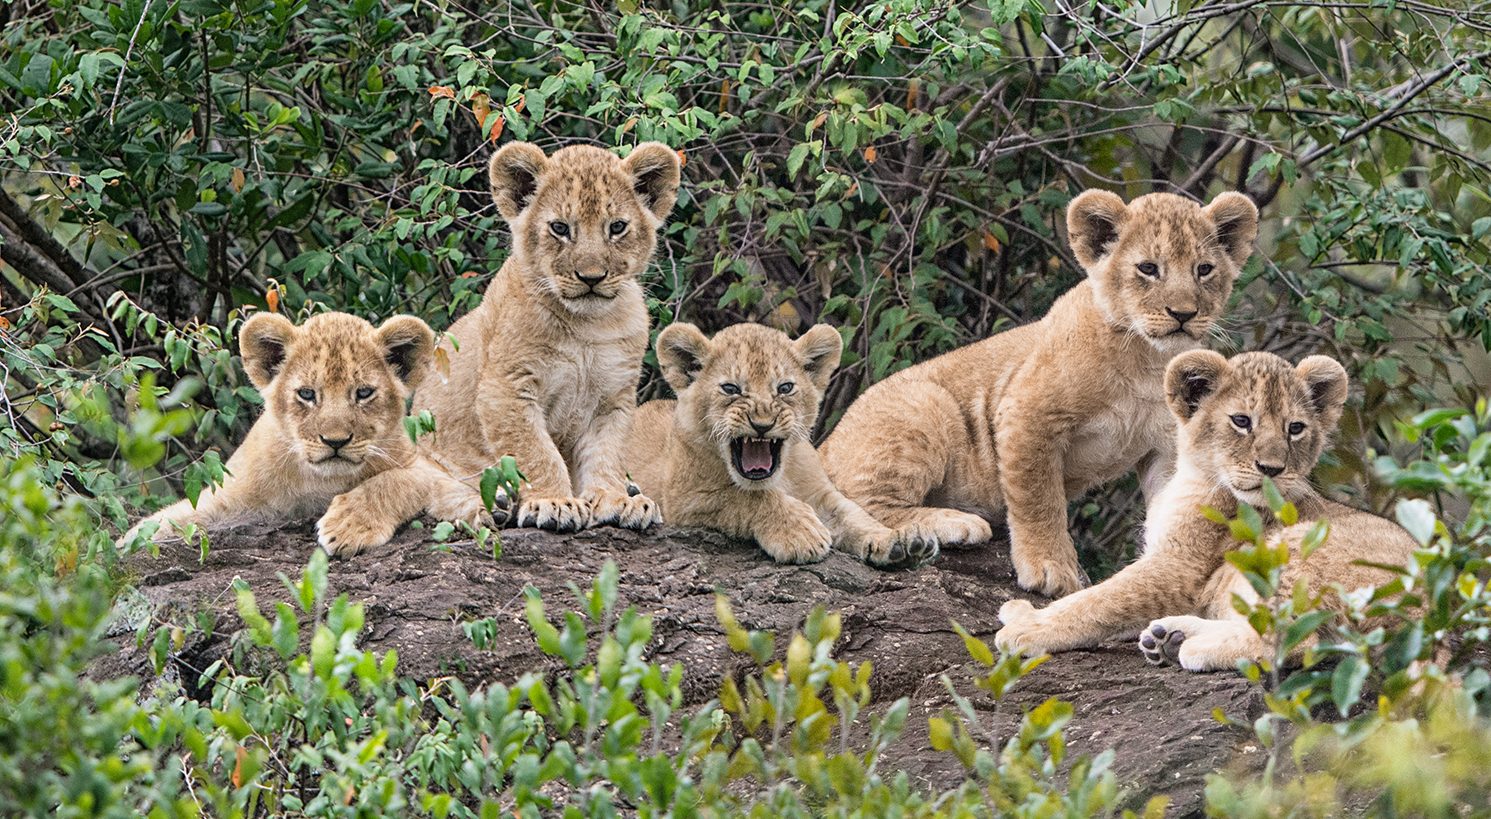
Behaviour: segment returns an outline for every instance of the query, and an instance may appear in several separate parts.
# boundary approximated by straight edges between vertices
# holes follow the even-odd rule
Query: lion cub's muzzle
[[[747,436],[733,438],[730,442],[730,450],[732,466],[740,476],[752,481],[759,481],[771,478],[779,468],[784,440],[779,438],[770,438]]]

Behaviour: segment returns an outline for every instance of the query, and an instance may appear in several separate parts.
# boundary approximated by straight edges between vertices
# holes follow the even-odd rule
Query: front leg
[[[396,468],[379,473],[367,479],[356,487],[333,498],[326,512],[317,522],[318,543],[330,556],[352,556],[364,549],[383,545],[391,539],[398,528],[418,515],[426,506],[430,496],[430,477],[425,471],[414,468]]]
[[[531,398],[514,392],[499,380],[492,379],[491,389],[483,391],[482,426],[488,440],[488,451],[498,457],[505,454],[513,455],[526,481],[515,518],[518,526],[542,528],[560,532],[578,531],[590,523],[591,512],[590,503],[574,496],[568,469],[561,454],[549,433],[543,411]]]
[[[1076,551],[1068,530],[1064,451],[1068,430],[1050,423],[1035,423],[1041,414],[1016,406],[1012,411],[1001,411],[998,430],[999,478],[1006,506],[1012,558],[1020,587],[1051,597],[1068,595],[1086,586],[1088,580],[1078,561]]]
[[[629,386],[625,392],[616,395],[601,409],[589,428],[582,433],[574,452],[576,480],[581,499],[590,505],[592,512],[591,525],[613,525],[640,530],[661,522],[659,505],[640,491],[633,495],[627,484],[622,454],[630,427],[635,398],[633,389]]]
[[[1161,553],[1146,555],[1102,583],[1059,599],[1043,609],[1036,609],[1026,600],[1010,600],[998,612],[1003,626],[996,635],[996,645],[1004,651],[1017,651],[1028,656],[1094,646],[1120,634],[1131,637],[1152,620],[1166,615],[1190,612],[1195,607],[1196,599],[1210,566],[1187,565],[1182,556]]]
[[[787,457],[788,474],[792,485],[791,495],[807,502],[832,532],[834,547],[874,566],[887,569],[912,568],[929,562],[937,556],[939,548],[936,539],[925,538],[910,529],[894,530],[886,527],[836,488],[825,472],[819,453],[803,442],[792,442]]]

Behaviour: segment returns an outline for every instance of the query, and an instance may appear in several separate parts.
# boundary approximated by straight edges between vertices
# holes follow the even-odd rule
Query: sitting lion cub
[[[419,408],[433,411],[437,432],[422,439],[433,459],[455,477],[469,482],[506,455],[513,455],[528,482],[515,515],[518,524],[568,532],[603,523],[643,529],[659,521],[657,505],[645,496],[629,496],[620,453],[636,403],[636,387],[648,341],[648,315],[638,278],[653,257],[657,232],[675,203],[680,181],[680,160],[674,151],[656,142],[639,145],[624,160],[596,146],[569,146],[549,156],[529,143],[510,143],[493,155],[488,172],[494,201],[512,231],[512,252],[488,287],[480,305],[450,328],[449,379],[420,391]]]
[[[1199,510],[1206,505],[1233,516],[1241,499],[1268,515],[1260,486],[1266,476],[1299,511],[1299,522],[1287,528],[1271,522],[1267,537],[1289,544],[1292,554],[1279,585],[1285,595],[1301,577],[1313,595],[1324,593],[1327,604],[1338,609],[1342,601],[1329,589],[1338,585],[1347,591],[1391,580],[1392,573],[1360,562],[1389,566],[1406,566],[1416,545],[1410,535],[1392,521],[1321,498],[1308,478],[1338,421],[1347,392],[1347,375],[1339,363],[1324,356],[1309,356],[1296,367],[1269,353],[1245,353],[1228,360],[1211,351],[1195,351],[1178,356],[1166,370],[1167,401],[1179,421],[1177,473],[1150,505],[1143,556],[1110,579],[1037,610],[1024,600],[1011,600],[999,611],[1004,627],[995,635],[998,646],[1032,655],[1084,647],[1143,628],[1139,647],[1153,663],[1169,662],[1194,671],[1235,668],[1239,660],[1264,658],[1269,647],[1232,604],[1233,594],[1253,603],[1259,596],[1224,554],[1236,546],[1227,527],[1207,519]],[[1328,519],[1331,531],[1325,543],[1303,558],[1298,546],[1314,520]]]
[[[1089,276],[1055,302],[1045,317],[901,371],[868,389],[847,411],[821,449],[829,475],[846,495],[890,527],[912,526],[944,545],[988,541],[996,514],[1007,514],[1012,557],[1021,587],[1052,596],[1070,593],[1086,584],[1067,526],[1067,501],[1138,466],[1146,499],[1167,479],[1173,460],[1173,430],[1163,401],[1162,376],[1169,357],[1199,345],[1225,307],[1235,278],[1250,254],[1257,230],[1257,209],[1245,195],[1224,192],[1206,208],[1172,194],[1148,194],[1127,205],[1113,193],[1089,190],[1071,201],[1067,214],[1070,245]]]
[[[692,324],[675,323],[661,331],[655,348],[663,374],[678,395],[678,401],[653,400],[638,408],[626,452],[633,480],[661,503],[664,515],[672,524],[713,528],[735,536],[753,538],[775,561],[801,563],[823,559],[833,546],[882,567],[915,566],[936,556],[936,544],[887,529],[842,495],[829,480],[810,441],[822,394],[840,359],[842,340],[832,326],[816,325],[795,342],[780,331],[756,324],[733,325],[710,339]]]
[[[264,398],[264,411],[225,466],[228,474],[222,486],[202,493],[195,508],[184,499],[139,522],[124,539],[127,543],[146,522],[159,522],[155,538],[170,537],[174,526],[196,525],[210,528],[293,521],[319,514],[319,543],[332,555],[347,555],[388,542],[397,528],[427,508],[435,517],[477,525],[492,525],[479,494],[419,458],[402,425],[409,393],[426,374],[434,345],[433,333],[421,319],[399,315],[374,328],[368,321],[341,312],[312,316],[299,329],[283,316],[260,313],[245,321],[239,334],[244,371]]]

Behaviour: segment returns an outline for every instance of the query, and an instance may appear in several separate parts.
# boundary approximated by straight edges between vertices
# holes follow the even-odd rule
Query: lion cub
[[[1347,392],[1347,374],[1338,362],[1323,356],[1310,356],[1295,366],[1270,353],[1245,353],[1228,360],[1211,351],[1193,351],[1177,357],[1166,370],[1168,404],[1179,422],[1177,472],[1152,503],[1146,527],[1144,555],[1110,579],[1037,610],[1024,600],[1010,600],[999,612],[1004,626],[995,636],[999,647],[1035,654],[1085,647],[1143,628],[1139,647],[1153,663],[1169,662],[1194,671],[1234,668],[1240,660],[1262,658],[1269,650],[1258,633],[1231,605],[1234,594],[1255,602],[1259,596],[1224,554],[1235,546],[1227,527],[1204,518],[1198,509],[1208,505],[1232,517],[1240,499],[1267,513],[1260,485],[1266,476],[1299,511],[1299,522],[1287,528],[1271,522],[1267,537],[1290,544],[1292,557],[1280,580],[1285,594],[1301,578],[1313,593],[1378,585],[1392,578],[1391,572],[1365,564],[1406,566],[1416,546],[1411,536],[1392,521],[1321,498],[1308,478],[1338,421]],[[1297,546],[1314,521],[1323,518],[1330,522],[1329,539],[1305,558]],[[1337,609],[1342,602],[1334,593],[1324,596]]]
[[[642,529],[660,520],[656,504],[645,496],[628,496],[620,453],[636,403],[636,387],[649,337],[647,312],[638,278],[654,255],[657,232],[674,204],[681,179],[677,153],[658,142],[638,145],[625,160],[592,145],[566,147],[549,156],[529,143],[510,143],[495,153],[488,168],[493,197],[513,236],[511,253],[489,286],[480,305],[450,328],[449,379],[420,392],[418,407],[434,412],[438,430],[424,439],[432,458],[456,478],[472,481],[506,454],[514,455],[529,484],[516,512],[517,524],[570,532],[601,523]]]
[[[433,332],[421,319],[397,315],[376,328],[361,318],[342,313],[315,315],[298,328],[283,316],[260,313],[247,320],[240,330],[240,347],[245,373],[264,398],[264,411],[225,466],[228,474],[222,486],[202,493],[195,508],[184,499],[139,522],[123,540],[128,541],[148,521],[160,522],[155,538],[170,537],[173,527],[194,524],[209,528],[292,521],[319,514],[319,542],[330,554],[343,555],[388,542],[397,528],[427,508],[437,517],[477,525],[492,525],[479,495],[419,458],[402,425],[407,398],[427,372],[434,344]]]
[[[1226,305],[1235,277],[1250,255],[1257,228],[1257,209],[1245,195],[1224,192],[1205,208],[1173,194],[1150,194],[1125,205],[1114,193],[1088,190],[1070,203],[1067,216],[1070,245],[1089,277],[1059,298],[1041,321],[1010,330],[901,371],[868,389],[848,410],[821,449],[828,473],[844,493],[890,527],[911,526],[944,545],[988,541],[996,514],[1007,514],[1012,556],[1020,586],[1054,597],[1086,585],[1067,526],[1067,501],[1138,466],[1147,498],[1165,482],[1173,462],[1173,431],[1163,403],[1162,376],[1169,357],[1200,344]]]
[[[823,391],[840,359],[842,342],[838,332],[828,325],[816,325],[794,342],[780,331],[756,324],[735,324],[709,339],[692,324],[675,323],[661,331],[655,347],[664,376],[678,395],[677,401],[652,400],[638,409],[626,450],[632,477],[643,490],[659,500],[670,523],[713,528],[735,536],[753,538],[775,561],[801,563],[823,559],[833,546],[881,567],[915,566],[936,556],[936,544],[886,528],[841,494],[829,480],[810,441]]]

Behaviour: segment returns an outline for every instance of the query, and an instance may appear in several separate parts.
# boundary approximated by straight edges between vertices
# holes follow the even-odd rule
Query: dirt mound
[[[401,673],[418,679],[453,673],[470,683],[512,680],[524,671],[558,667],[537,650],[522,619],[524,587],[541,589],[551,614],[574,604],[567,583],[586,587],[608,558],[619,564],[621,600],[654,617],[653,659],[684,664],[686,699],[695,704],[715,697],[721,677],[745,665],[726,646],[714,612],[714,591],[726,592],[742,625],[787,635],[817,603],[843,613],[840,658],[874,662],[873,686],[879,706],[909,695],[914,713],[893,761],[915,778],[945,786],[962,775],[946,756],[929,750],[926,718],[951,706],[940,676],[946,674],[968,695],[973,665],[949,621],[987,639],[996,630],[999,605],[1018,593],[1004,546],[946,553],[933,565],[911,572],[883,573],[837,553],[818,565],[775,566],[756,548],[710,532],[670,529],[642,534],[602,527],[569,537],[522,529],[503,531],[503,555],[497,562],[468,543],[431,544],[423,531],[404,531],[392,544],[330,564],[330,592],[345,593],[366,604],[365,648],[398,650]],[[1199,675],[1147,666],[1131,643],[1057,656],[1034,672],[997,709],[991,700],[975,698],[1005,739],[1017,724],[1020,710],[1055,695],[1074,703],[1076,715],[1067,732],[1072,752],[1092,754],[1114,747],[1116,776],[1137,804],[1156,792],[1171,795],[1171,816],[1199,813],[1205,774],[1250,763],[1258,755],[1248,732],[1216,723],[1211,712],[1218,707],[1236,720],[1251,720],[1261,709],[1261,696],[1235,673]],[[188,644],[178,656],[184,667],[204,668],[227,651],[227,634],[239,626],[230,585],[237,576],[250,583],[264,609],[289,596],[277,574],[297,577],[315,544],[311,528],[246,531],[217,533],[204,563],[194,547],[162,545],[160,558],[136,557],[131,566],[145,608],[211,609],[220,613],[215,635]],[[150,675],[145,653],[126,638],[120,652],[105,659],[97,673]],[[497,618],[499,636],[484,650],[475,650],[459,624],[483,617]]]

